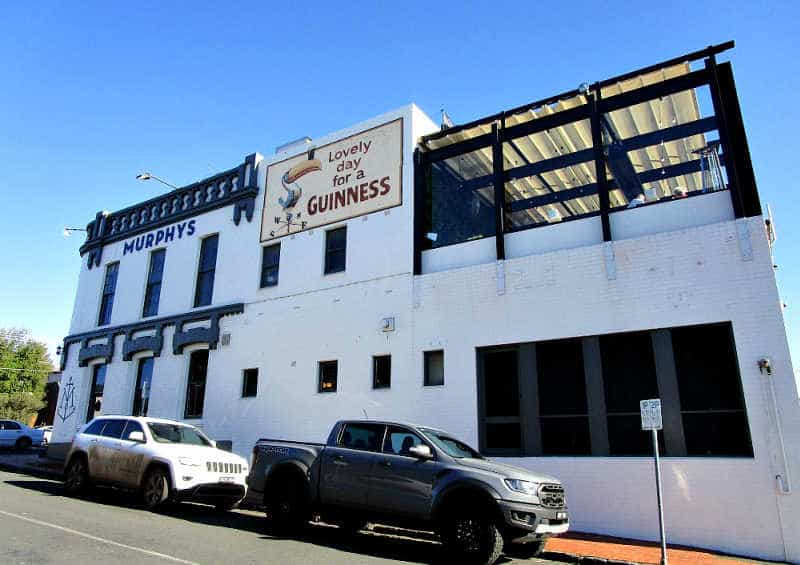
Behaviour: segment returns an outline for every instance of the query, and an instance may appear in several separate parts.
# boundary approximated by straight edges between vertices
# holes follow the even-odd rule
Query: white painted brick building
[[[146,414],[190,421],[245,456],[260,436],[323,441],[336,419],[364,417],[414,421],[443,428],[494,457],[553,474],[565,482],[574,530],[654,540],[658,535],[652,456],[637,451],[643,431],[616,426],[634,421],[624,409],[615,411],[614,379],[626,371],[614,347],[637,335],[630,354],[653,368],[650,378],[665,403],[663,476],[669,542],[800,563],[800,408],[772,263],[769,234],[747,171],[746,143],[739,133],[726,72],[708,51],[705,68],[695,72],[683,59],[632,76],[654,89],[643,94],[622,76],[556,101],[550,100],[443,132],[415,106],[408,106],[272,157],[250,156],[237,168],[156,199],[98,218],[90,225],[69,336],[65,340],[62,383],[53,441],[56,452],[94,412],[129,414],[142,409],[134,397],[147,397]],[[396,202],[360,198],[347,218],[328,223],[303,206],[301,216],[272,218],[279,194],[271,188],[283,163],[296,157],[310,180],[325,174],[325,155],[365,140],[389,144],[393,138],[368,137],[399,118],[401,159],[358,166],[401,173]],[[701,394],[692,388],[693,366],[718,358],[680,349],[683,327],[709,328],[708,344],[730,332],[734,369],[710,389],[724,404],[689,410]],[[578,374],[580,406],[560,406],[561,414],[549,414],[547,375],[560,373],[545,361],[549,345],[572,348],[583,360],[564,359],[565,375]],[[682,93],[709,83],[715,116],[681,114]],[[653,128],[623,131],[665,100],[671,99],[674,120]],[[715,145],[710,130],[720,131],[725,186],[713,183],[714,163],[690,150]],[[641,185],[641,202],[634,200],[612,145],[623,146]],[[217,234],[209,295],[202,290],[203,240]],[[346,259],[339,265],[330,230],[346,226]],[[281,247],[273,281],[264,249],[278,242]],[[651,170],[636,151],[662,151],[667,152]],[[209,351],[201,381],[192,360],[194,351]],[[391,356],[390,374],[376,376],[376,357]],[[607,178],[597,179],[588,167],[606,160]],[[153,275],[153,250],[163,249],[161,274]],[[147,299],[157,283],[156,308],[147,315]],[[185,223],[180,236],[167,237],[162,230]],[[333,381],[320,363],[337,361]],[[257,382],[244,383],[246,369],[257,369]],[[572,381],[565,380],[566,396],[576,397]],[[305,199],[317,186],[303,180]],[[443,207],[437,208],[437,194],[448,192]],[[528,183],[527,193],[514,187],[519,179]],[[204,395],[187,392],[202,383]],[[743,424],[743,433],[724,431]],[[545,134],[555,149],[547,154]]]

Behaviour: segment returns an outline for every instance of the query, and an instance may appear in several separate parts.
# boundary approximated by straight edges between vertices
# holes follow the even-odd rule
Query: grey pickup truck
[[[463,563],[491,564],[502,554],[504,543],[508,554],[529,558],[541,552],[546,537],[567,531],[569,524],[563,486],[556,478],[488,460],[470,447],[444,431],[410,424],[372,421],[340,421],[333,427],[326,444],[260,439],[254,447],[248,479],[248,502],[264,506],[276,529],[289,532],[305,525],[313,516],[351,531],[357,531],[372,522],[419,530],[432,530],[438,533],[448,553]]]

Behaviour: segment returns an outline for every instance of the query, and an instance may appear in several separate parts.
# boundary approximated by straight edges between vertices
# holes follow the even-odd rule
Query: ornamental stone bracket
[[[113,213],[98,212],[94,220],[86,226],[87,238],[80,250],[80,256],[87,256],[88,269],[101,266],[103,246],[210,211],[227,206],[233,206],[233,223],[237,226],[241,223],[242,215],[249,222],[253,220],[256,198],[259,192],[257,177],[257,154],[250,154],[239,166],[206,179]]]
[[[133,339],[134,332],[129,330],[126,334],[125,340],[123,344],[123,353],[122,357],[123,361],[130,361],[135,353],[151,351],[155,357],[159,357],[163,346],[163,325],[158,325],[155,329],[155,334],[152,336],[143,336]]]
[[[161,355],[164,340],[163,333],[166,326],[175,326],[175,333],[173,337],[173,354],[181,354],[185,346],[199,343],[206,344],[211,349],[216,349],[220,334],[219,319],[226,316],[244,313],[244,303],[233,304],[140,321],[110,328],[104,328],[94,331],[71,335],[64,338],[60,365],[62,372],[66,367],[70,345],[79,344],[78,361],[79,367],[86,367],[90,360],[102,359],[104,363],[112,363],[114,353],[114,339],[121,334],[125,336],[122,351],[122,361],[130,361],[135,353],[150,351],[157,357]],[[209,326],[184,330],[184,325],[190,323],[200,323],[209,321]],[[154,330],[154,334],[133,338],[136,333]],[[102,343],[89,345],[91,341],[106,338],[106,343]]]
[[[114,341],[115,337],[113,333],[108,333],[106,336],[107,342],[104,344],[97,344],[89,345],[89,341],[93,338],[87,337],[81,341],[81,348],[78,355],[79,366],[84,367],[88,365],[89,361],[99,359],[103,359],[104,364],[110,362],[113,357],[114,349]]]

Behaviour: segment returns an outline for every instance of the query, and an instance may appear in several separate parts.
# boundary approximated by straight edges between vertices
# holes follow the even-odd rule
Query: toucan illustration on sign
[[[286,210],[295,206],[302,194],[302,187],[296,182],[302,177],[312,172],[321,170],[321,162],[317,159],[312,158],[302,162],[289,169],[281,178],[282,187],[288,192],[286,196],[278,199],[279,204]]]

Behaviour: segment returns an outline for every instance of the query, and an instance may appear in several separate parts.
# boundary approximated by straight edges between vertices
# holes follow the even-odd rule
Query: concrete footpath
[[[660,547],[658,543],[571,532],[549,540],[541,557],[545,560],[561,563],[573,563],[585,565],[603,564],[607,565],[660,564]],[[18,472],[49,479],[61,480],[63,461],[47,459],[45,450],[32,449],[24,452],[0,451],[0,469]],[[668,549],[668,560],[671,565],[717,565],[758,564],[774,563],[726,555],[707,550],[671,545]]]

